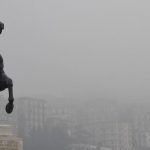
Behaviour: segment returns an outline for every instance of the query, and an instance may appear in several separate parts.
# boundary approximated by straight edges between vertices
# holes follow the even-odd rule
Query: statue
[[[5,74],[4,69],[4,65],[3,58],[0,54],[0,91],[2,91],[6,89],[8,89],[9,96],[8,101],[9,101],[8,104],[7,104],[5,109],[8,114],[10,114],[13,110],[14,106],[13,104],[14,100],[13,93],[13,84],[12,79],[11,79]],[[1,21],[0,24],[0,33],[1,35],[3,28],[4,30],[4,25]]]

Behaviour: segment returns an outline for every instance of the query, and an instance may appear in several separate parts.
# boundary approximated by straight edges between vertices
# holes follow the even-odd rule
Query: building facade
[[[44,127],[45,117],[46,104],[44,100],[31,98],[25,97],[23,98],[21,98],[16,101],[17,113],[18,129],[19,135],[23,136],[21,137],[29,136],[31,131],[34,130],[38,130],[36,129],[42,128]]]
[[[0,125],[0,150],[23,150],[23,143],[22,139],[18,137],[12,133],[11,126],[7,125]]]

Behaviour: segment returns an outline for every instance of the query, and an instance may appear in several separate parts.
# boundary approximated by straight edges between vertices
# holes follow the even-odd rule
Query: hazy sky
[[[88,93],[102,97],[125,98],[133,98],[150,99],[150,18],[150,2],[146,0],[60,0],[0,0],[0,20],[5,23],[5,30],[0,37],[0,52],[3,56],[5,61],[5,69],[8,75],[14,79],[15,96],[32,95],[39,95],[50,94],[60,96],[64,96],[83,95]]]

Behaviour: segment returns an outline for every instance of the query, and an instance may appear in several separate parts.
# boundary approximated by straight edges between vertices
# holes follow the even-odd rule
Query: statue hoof
[[[9,102],[6,106],[6,108],[5,109],[8,114],[12,113],[14,106],[14,104]]]

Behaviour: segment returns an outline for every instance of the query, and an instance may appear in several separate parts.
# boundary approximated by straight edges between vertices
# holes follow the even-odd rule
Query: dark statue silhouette
[[[11,113],[13,110],[14,105],[13,104],[14,100],[13,93],[13,84],[12,79],[11,79],[5,74],[4,69],[4,65],[3,58],[0,54],[0,91],[2,91],[6,89],[8,89],[9,96],[8,101],[9,101],[5,108],[7,113]],[[0,33],[1,35],[3,28],[4,30],[4,25],[1,21],[0,24]]]

